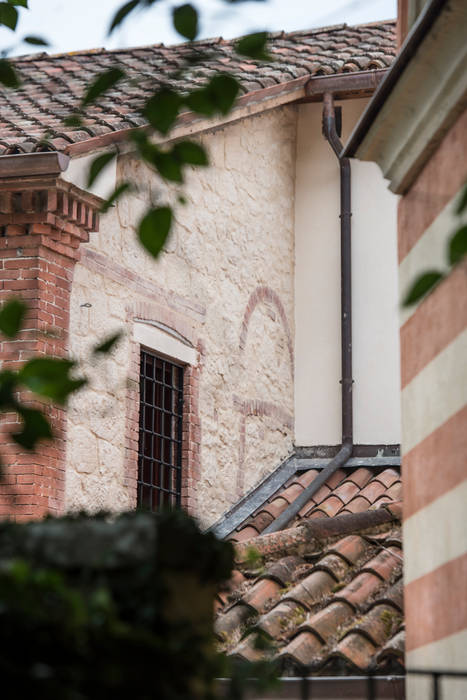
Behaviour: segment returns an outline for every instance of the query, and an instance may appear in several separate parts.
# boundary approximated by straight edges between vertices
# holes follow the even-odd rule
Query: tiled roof
[[[335,516],[339,514],[364,512],[373,507],[378,507],[386,503],[396,502],[401,500],[402,486],[399,472],[391,468],[386,469],[377,474],[368,468],[360,468],[350,473],[343,469],[338,469],[314,495],[299,513],[296,523],[303,519],[312,519]],[[239,526],[229,539],[240,542],[257,536],[308,486],[319,473],[315,468],[296,474],[275,494],[265,503],[246,521]]]
[[[72,144],[114,132],[141,126],[145,122],[137,112],[144,100],[162,80],[182,90],[195,87],[217,72],[228,71],[240,80],[244,94],[283,84],[304,76],[325,75],[388,68],[396,54],[395,21],[389,21],[351,27],[344,25],[291,33],[276,33],[270,36],[269,49],[275,59],[274,63],[262,64],[238,57],[233,50],[234,41],[217,39],[166,47],[162,45],[112,51],[102,49],[50,56],[44,53],[14,59],[15,65],[23,81],[22,89],[12,91],[3,89],[0,93],[0,153],[27,152],[45,149],[41,141],[46,135],[52,149],[64,151]],[[61,121],[77,106],[86,86],[101,72],[111,67],[122,67],[129,77],[103,95],[98,104],[87,107],[84,127],[65,127]],[[182,66],[190,52],[203,53],[202,61],[183,73],[183,78],[177,79],[167,77]]]
[[[251,660],[269,656],[279,661],[283,675],[296,675],[306,668],[308,673],[322,675],[356,674],[369,671],[385,673],[403,672],[404,636],[402,586],[402,556],[400,526],[400,477],[394,469],[384,469],[378,474],[362,468],[350,473],[339,469],[303,510],[301,517],[286,530],[276,533],[258,536],[257,529],[262,529],[318,474],[317,470],[311,470],[295,477],[230,538],[237,542],[238,567],[230,583],[218,596],[215,630],[221,646],[230,654]],[[257,570],[249,568],[247,554],[252,547],[261,557],[261,566]],[[263,642],[258,649],[258,638]]]

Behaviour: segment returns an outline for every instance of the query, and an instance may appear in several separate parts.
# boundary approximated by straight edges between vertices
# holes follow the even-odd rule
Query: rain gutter
[[[329,143],[339,161],[340,175],[340,218],[341,250],[341,400],[342,426],[342,444],[337,454],[322,470],[319,474],[281,514],[269,524],[262,534],[277,532],[284,529],[335,471],[344,465],[353,454],[353,406],[352,395],[353,389],[352,366],[352,318],[351,285],[351,177],[350,159],[341,156],[343,145],[339,137],[336,116],[340,123],[341,112],[335,109],[333,95],[329,92],[323,96],[323,135]]]

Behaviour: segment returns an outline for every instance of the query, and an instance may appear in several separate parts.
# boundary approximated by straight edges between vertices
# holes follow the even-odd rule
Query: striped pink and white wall
[[[463,260],[421,303],[401,314],[401,380],[402,390],[405,586],[408,668],[439,668],[467,671],[467,261]],[[456,202],[467,175],[467,112],[463,113],[448,132],[399,204],[399,278],[402,295],[419,272],[440,266],[446,258],[446,244],[458,221],[455,215]],[[446,698],[467,697],[466,681],[448,681]],[[424,682],[411,681],[409,697],[429,697]]]

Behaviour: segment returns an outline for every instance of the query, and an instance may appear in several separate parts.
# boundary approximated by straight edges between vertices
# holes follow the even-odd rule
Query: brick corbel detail
[[[68,352],[68,342],[71,288],[74,268],[80,253],[80,244],[89,240],[89,231],[97,231],[99,199],[57,178],[24,178],[0,178],[0,304],[13,296],[20,297],[28,304],[28,312],[23,329],[16,339],[10,340],[0,337],[0,355],[2,367],[15,369],[32,356],[41,355],[64,357]],[[2,435],[0,453],[4,466],[4,475],[0,485],[0,518],[10,517],[16,520],[24,520],[41,517],[47,513],[58,514],[63,511],[65,474],[65,434],[66,422],[64,410],[48,404],[40,404],[31,401],[31,405],[40,406],[51,420],[55,441],[41,443],[36,452],[26,452],[6,436],[20,426],[16,414],[0,414]]]

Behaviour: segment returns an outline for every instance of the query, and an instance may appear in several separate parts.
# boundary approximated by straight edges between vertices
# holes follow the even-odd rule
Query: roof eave
[[[371,70],[327,75],[312,76],[306,75],[296,79],[246,94],[239,98],[229,114],[215,119],[202,117],[192,112],[182,113],[170,135],[171,140],[221,128],[230,123],[288,104],[320,101],[326,92],[332,92],[337,99],[370,97],[384,78],[389,69],[373,69]],[[111,132],[72,144],[65,149],[65,153],[72,158],[124,143],[130,132],[148,128],[143,126]]]
[[[466,7],[462,0],[431,0],[425,7],[406,39],[398,56],[360,118],[344,148],[343,155],[378,163],[385,177],[390,180],[390,189],[399,195],[407,190],[442,137],[465,106],[467,86],[465,38],[462,34],[465,27]],[[433,65],[433,56],[436,56],[436,71],[430,70]],[[431,31],[434,24],[437,31]]]

